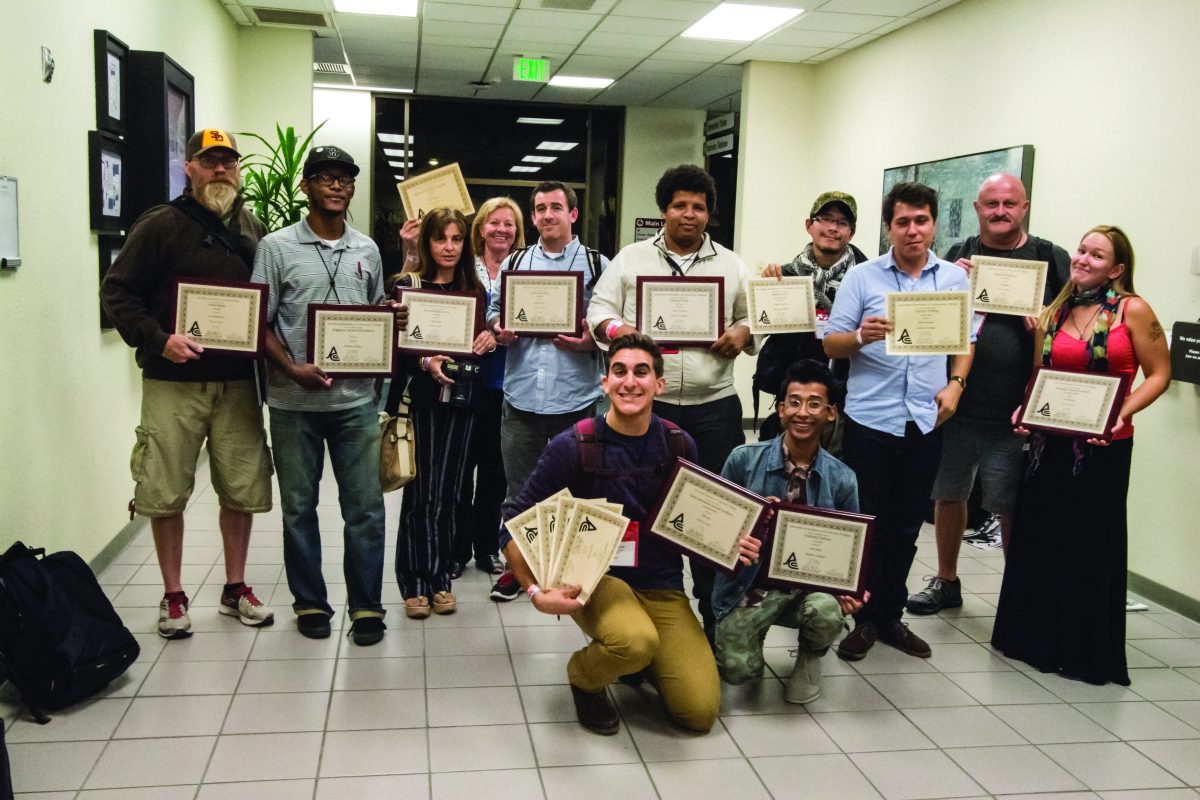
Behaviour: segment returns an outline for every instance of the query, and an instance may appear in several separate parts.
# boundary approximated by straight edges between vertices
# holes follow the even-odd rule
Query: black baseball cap
[[[317,172],[323,166],[330,164],[336,164],[342,166],[352,178],[360,172],[360,167],[356,165],[353,159],[347,152],[336,146],[328,145],[311,148],[304,163],[303,172],[303,177],[307,179]]]

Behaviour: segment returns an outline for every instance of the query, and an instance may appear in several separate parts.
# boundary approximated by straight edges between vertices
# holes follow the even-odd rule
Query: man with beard
[[[253,361],[206,352],[200,342],[174,332],[173,307],[176,278],[226,282],[249,281],[256,246],[265,232],[262,223],[242,204],[239,157],[234,136],[220,129],[205,128],[190,136],[185,150],[188,187],[172,202],[151,208],[135,222],[120,253],[101,284],[101,300],[123,339],[134,348],[143,373],[141,417],[130,465],[136,491],[130,509],[149,517],[165,591],[160,607],[158,633],[169,639],[191,636],[189,602],[181,583],[184,511],[193,490],[197,457],[207,438],[212,483],[220,504],[219,520],[227,578],[218,611],[251,626],[270,625],[275,617],[243,581],[253,514],[272,509],[271,466],[255,384]]]

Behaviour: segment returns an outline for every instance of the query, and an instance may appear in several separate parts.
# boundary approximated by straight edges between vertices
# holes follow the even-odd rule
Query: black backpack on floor
[[[50,721],[42,710],[59,710],[88,697],[122,674],[137,658],[141,649],[114,609],[88,565],[75,553],[66,551],[44,556],[44,549],[32,549],[17,541],[0,558],[0,655],[10,679],[39,723]]]

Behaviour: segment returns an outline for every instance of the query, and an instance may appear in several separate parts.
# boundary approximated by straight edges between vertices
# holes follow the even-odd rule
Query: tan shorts
[[[135,487],[136,512],[149,517],[171,516],[183,512],[193,491],[197,459],[206,440],[213,486],[223,508],[257,514],[272,509],[271,462],[264,430],[262,413],[253,380],[222,382],[180,382],[143,379],[141,422],[136,429],[137,440],[132,453],[130,465]]]

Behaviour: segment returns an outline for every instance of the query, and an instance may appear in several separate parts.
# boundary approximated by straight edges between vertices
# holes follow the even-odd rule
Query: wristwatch
[[[951,375],[949,378],[950,381],[954,381],[959,383],[961,387],[965,390],[966,386],[965,378],[957,375]]]

